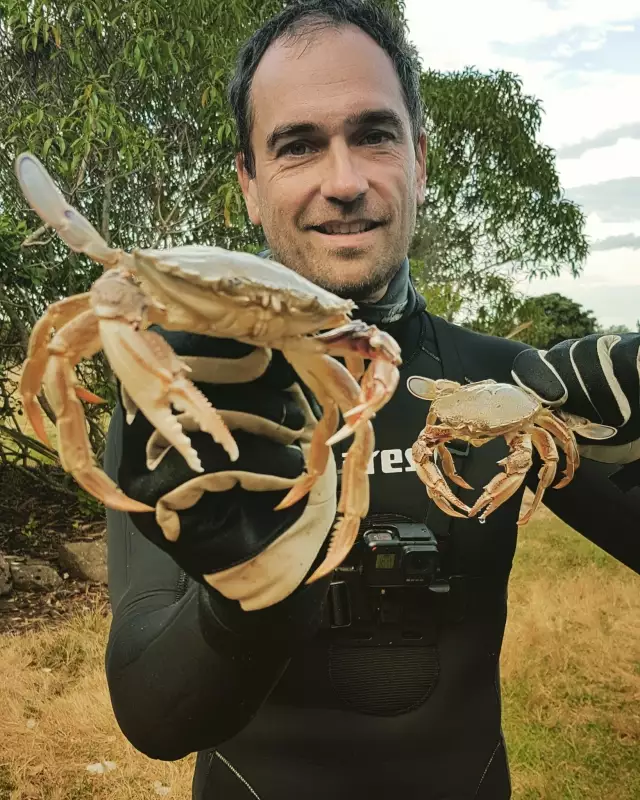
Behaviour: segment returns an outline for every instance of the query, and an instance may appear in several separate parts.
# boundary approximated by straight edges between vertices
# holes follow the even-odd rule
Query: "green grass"
[[[522,531],[510,587],[510,613],[503,653],[503,685],[504,725],[516,800],[630,800],[640,797],[640,578],[545,511]]]

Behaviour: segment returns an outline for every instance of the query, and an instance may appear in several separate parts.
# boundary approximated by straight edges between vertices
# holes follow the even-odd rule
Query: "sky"
[[[557,168],[566,197],[580,204],[587,218],[586,231],[591,247],[580,278],[574,279],[567,272],[556,278],[522,283],[519,288],[529,296],[559,291],[593,312],[603,326],[624,324],[634,331],[640,316],[640,0],[444,0],[406,0],[407,20],[412,41],[418,49],[425,67],[449,72],[471,66],[479,70],[504,69],[521,76],[523,92],[541,99],[544,114],[539,139],[556,151]]]

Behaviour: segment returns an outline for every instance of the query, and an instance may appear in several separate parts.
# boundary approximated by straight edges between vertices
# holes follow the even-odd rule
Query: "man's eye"
[[[280,155],[284,155],[303,156],[308,154],[309,150],[309,145],[302,141],[295,141],[297,142],[292,142],[284,146],[280,151]]]
[[[372,131],[364,136],[363,140],[362,140],[364,144],[375,145],[381,144],[388,141],[392,140],[393,138],[392,134],[382,131]]]

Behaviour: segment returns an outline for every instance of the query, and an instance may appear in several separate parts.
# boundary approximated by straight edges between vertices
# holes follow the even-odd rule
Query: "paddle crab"
[[[272,349],[279,349],[322,406],[323,414],[311,438],[307,467],[277,508],[286,508],[304,497],[327,467],[331,444],[354,435],[345,463],[337,519],[326,558],[309,582],[331,572],[349,552],[369,504],[369,487],[366,467],[374,445],[372,417],[391,397],[399,381],[400,349],[392,336],[350,316],[356,304],[322,289],[281,264],[255,256],[207,246],[186,246],[163,250],[135,249],[130,253],[110,247],[90,223],[67,203],[40,161],[31,153],[22,153],[14,164],[20,186],[29,204],[74,252],[82,252],[106,268],[88,292],[54,302],[37,322],[31,335],[20,384],[23,407],[38,437],[48,443],[38,398],[42,385],[56,416],[58,451],[62,465],[82,487],[108,507],[131,512],[150,512],[154,509],[127,496],[96,464],[86,431],[82,401],[101,402],[77,382],[74,366],[102,349],[120,383],[129,423],[139,409],[162,437],[182,455],[193,472],[204,472],[201,462],[172,407],[186,416],[224,448],[233,462],[239,457],[236,442],[222,417],[186,375],[190,368],[158,333],[147,329],[152,326],[238,340],[261,349],[264,371]],[[161,517],[155,515],[167,538],[177,538],[178,533],[164,528]],[[156,464],[147,449],[147,465],[152,470]],[[340,411],[346,423],[338,430]],[[345,367],[334,358],[343,356]]]
[[[554,482],[559,458],[554,436],[567,457],[563,476],[554,488],[561,489],[572,480],[581,460],[574,432],[591,439],[605,439],[615,435],[617,429],[595,423],[560,410],[556,414],[544,407],[536,395],[522,387],[489,379],[464,385],[445,379],[435,380],[413,375],[407,382],[408,390],[418,398],[432,401],[426,420],[426,424],[411,450],[418,475],[425,485],[429,496],[445,513],[455,517],[465,517],[456,508],[473,517],[484,511],[479,518],[481,522],[517,491],[532,465],[533,447],[538,453],[542,461],[537,488],[532,505],[517,521],[520,526],[528,522],[541,501],[545,491]],[[465,489],[473,488],[457,473],[453,459],[444,443],[458,439],[477,447],[498,436],[504,436],[509,448],[508,456],[496,463],[505,469],[485,486],[482,494],[471,507],[460,500],[446,483],[444,474],[454,483]],[[444,476],[435,462],[436,454],[440,457]]]

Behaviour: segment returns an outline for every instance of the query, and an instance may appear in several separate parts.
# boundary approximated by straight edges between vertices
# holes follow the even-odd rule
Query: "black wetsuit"
[[[331,628],[331,608],[325,603],[327,582],[314,585],[261,614],[254,636],[240,641],[216,619],[209,605],[211,593],[186,578],[174,561],[136,531],[127,515],[108,511],[109,591],[114,612],[106,659],[107,676],[117,721],[133,745],[154,759],[174,760],[198,751],[193,797],[199,800],[296,800],[411,799],[436,800],[506,800],[512,795],[502,731],[498,664],[507,612],[507,586],[518,534],[516,525],[523,489],[480,524],[475,520],[452,520],[431,504],[407,454],[425,420],[426,404],[406,391],[406,377],[416,375],[474,381],[487,378],[511,382],[511,363],[523,344],[479,335],[430,315],[420,303],[386,328],[402,346],[402,375],[397,393],[374,420],[376,440],[371,479],[371,519],[390,514],[425,522],[438,535],[442,576],[450,591],[411,590],[417,619],[396,625],[397,606],[386,607],[377,639],[352,641],[350,628]],[[607,478],[618,468],[584,460],[572,483],[560,491],[547,490],[544,503],[581,533],[638,572],[640,565],[640,489],[622,492]],[[495,463],[507,453],[503,438],[478,448],[453,447],[457,468],[477,492],[465,492],[463,499],[475,498],[499,468]],[[123,416],[119,408],[114,416],[106,460],[107,471],[115,477],[122,450]],[[229,617],[243,627],[248,616],[227,602]],[[349,439],[336,447],[337,464],[348,445]],[[529,473],[529,486],[538,482],[536,467]]]

